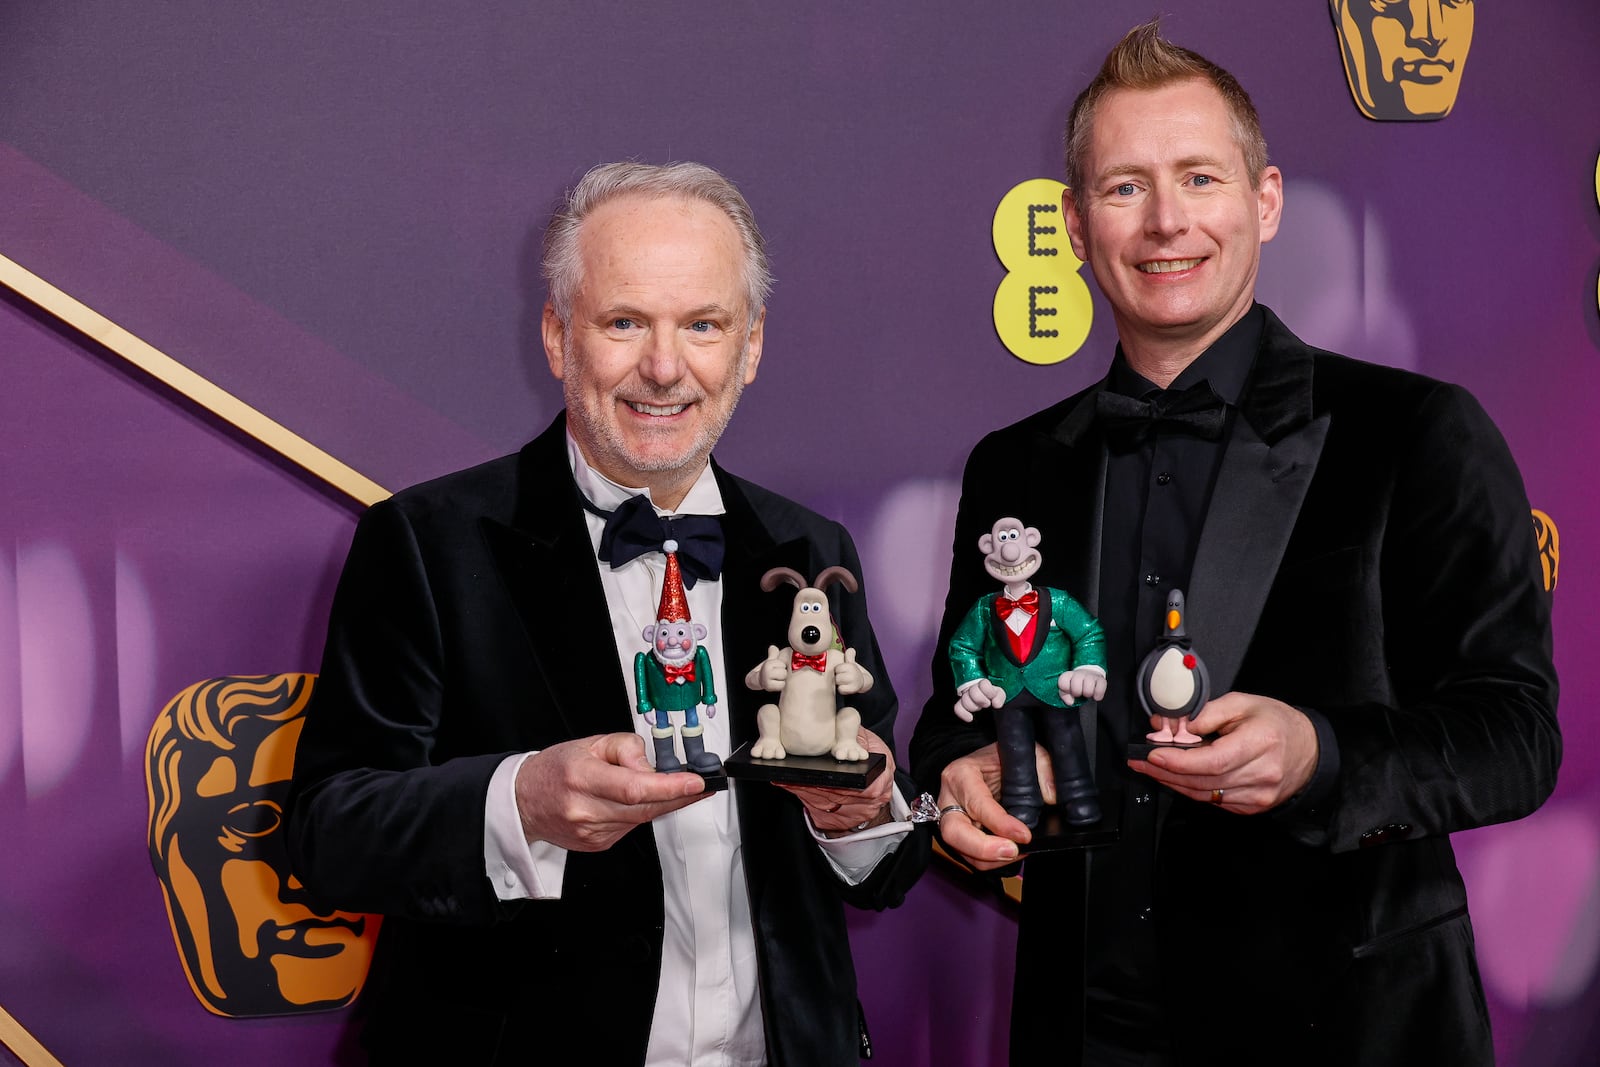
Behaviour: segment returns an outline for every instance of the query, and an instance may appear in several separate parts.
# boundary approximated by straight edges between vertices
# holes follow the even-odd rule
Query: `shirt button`
[[[1150,802],[1152,798],[1149,793],[1144,793],[1135,797],[1135,804],[1142,805]]]
[[[1168,472],[1162,472],[1157,475],[1156,480],[1158,484],[1164,486],[1169,484],[1172,480],[1173,476]]]
[[[1139,917],[1142,920],[1147,921],[1152,918],[1154,909],[1151,907],[1146,907],[1140,910]]]
[[[1147,586],[1156,586],[1161,583],[1161,579],[1159,575],[1151,573],[1144,576],[1144,581]]]

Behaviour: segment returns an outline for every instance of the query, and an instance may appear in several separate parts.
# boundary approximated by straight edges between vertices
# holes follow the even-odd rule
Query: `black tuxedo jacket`
[[[372,507],[360,521],[334,600],[324,661],[298,749],[288,817],[293,868],[311,892],[330,905],[386,916],[367,1000],[367,1041],[376,1062],[474,1064],[569,1062],[639,1063],[643,1061],[662,954],[663,890],[653,831],[643,824],[606,852],[570,852],[561,900],[499,903],[484,871],[483,830],[487,782],[505,756],[593,734],[634,730],[599,575],[565,449],[564,418],[518,453],[408,490]],[[858,1062],[857,988],[840,899],[869,908],[896,905],[927,861],[928,835],[915,831],[858,887],[842,885],[810,838],[797,800],[771,785],[735,783],[770,1063],[800,1067]],[[735,747],[754,736],[759,695],[736,683],[786,631],[792,597],[760,591],[759,578],[770,566],[789,566],[808,577],[835,563],[860,572],[855,548],[842,526],[718,469],[716,475],[727,511],[721,678]],[[856,703],[865,726],[892,745],[896,704],[867,615],[865,592],[839,597],[833,613],[877,685]]]
[[[1239,689],[1324,713],[1337,739],[1340,767],[1332,796],[1314,810],[1293,802],[1266,816],[1243,817],[1168,794],[1154,846],[1161,996],[1173,1009],[1175,1040],[1184,1063],[1391,1065],[1493,1063],[1466,899],[1447,834],[1527,815],[1551,793],[1561,754],[1548,610],[1524,488],[1505,444],[1480,406],[1460,387],[1310,349],[1267,311],[1261,348],[1224,451],[1187,592],[1187,629],[1208,666],[1215,695]],[[992,586],[973,547],[998,515],[1023,514],[1047,539],[1038,581],[1096,599],[1106,447],[1093,415],[1100,384],[981,441],[965,472],[940,652],[968,606]],[[1081,962],[1052,955],[1055,947],[1082,943],[1082,866],[1075,882],[1024,877],[1012,1054],[1016,1064],[1075,1054],[1079,1027],[1059,1024],[1081,1004]],[[935,688],[912,741],[913,773],[931,789],[945,764],[989,740],[979,727],[955,719],[950,669],[936,654]],[[1133,664],[1113,664],[1110,685],[1132,680]]]

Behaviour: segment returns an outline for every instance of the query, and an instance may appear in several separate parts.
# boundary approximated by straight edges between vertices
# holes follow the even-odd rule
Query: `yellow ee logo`
[[[1091,330],[1093,308],[1090,290],[1079,272],[1083,264],[1072,252],[1062,213],[1063,183],[1050,179],[1031,179],[1016,186],[1003,197],[993,216],[993,242],[997,255],[1008,272],[996,291],[992,310],[998,336],[1012,354],[1029,363],[1046,366],[1067,359],[1080,349]]]

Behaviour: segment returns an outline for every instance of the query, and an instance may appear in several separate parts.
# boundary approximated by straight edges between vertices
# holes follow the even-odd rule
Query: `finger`
[[[767,656],[768,659],[777,659],[779,651],[778,646],[769,645],[769,648]]]
[[[845,661],[854,664],[857,660],[857,653],[855,648],[851,647],[845,649]]]
[[[591,752],[602,761],[611,765],[639,770],[653,770],[646,756],[643,741],[637,734],[619,732],[593,737],[589,746]]]
[[[597,762],[587,766],[579,775],[578,789],[598,799],[627,807],[671,802],[704,793],[706,784],[699,775],[689,772],[659,773],[652,769],[638,769]]]
[[[989,870],[1014,862],[1019,854],[1018,844],[1010,838],[983,833],[967,816],[951,811],[941,818],[939,825],[940,836],[946,848],[958,854],[978,870]]]

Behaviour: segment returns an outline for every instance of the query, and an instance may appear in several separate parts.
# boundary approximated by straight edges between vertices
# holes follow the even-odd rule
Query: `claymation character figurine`
[[[768,657],[746,675],[746,684],[752,690],[779,693],[777,702],[763,705],[757,714],[759,737],[750,751],[755,759],[784,759],[787,755],[818,756],[828,753],[840,761],[866,761],[869,752],[858,742],[859,712],[851,707],[839,707],[835,698],[869,692],[874,680],[870,672],[857,663],[855,649],[839,647],[824,590],[835,581],[852,593],[859,589],[855,577],[843,567],[834,566],[823,570],[809,586],[798,572],[786,567],[773,568],[762,577],[761,588],[769,592],[786,582],[797,587],[785,647],[769,646]]]
[[[1159,745],[1193,746],[1203,742],[1203,738],[1189,730],[1188,721],[1196,717],[1209,699],[1209,678],[1204,664],[1194,650],[1184,624],[1185,599],[1182,590],[1172,589],[1167,599],[1163,638],[1143,660],[1138,673],[1137,690],[1140,702],[1153,725],[1160,721],[1160,728],[1146,735],[1147,740]]]
[[[954,714],[968,722],[981,709],[994,709],[1001,769],[1001,802],[1006,811],[1031,828],[1038,824],[1043,806],[1034,751],[1036,721],[1042,732],[1053,763],[1058,801],[1070,826],[1095,824],[1102,815],[1077,710],[1080,701],[1101,699],[1106,687],[1104,640],[1099,622],[1065,591],[1029,584],[1041,564],[1039,531],[1012,517],[1000,518],[978,542],[988,574],[1005,584],[1003,592],[985,595],[970,610],[950,640],[949,651],[959,695]]]
[[[705,625],[691,621],[675,543],[670,539],[662,545],[666,556],[666,569],[656,622],[644,628],[642,638],[653,646],[650,652],[639,652],[635,659],[637,709],[640,715],[651,716],[656,771],[665,773],[686,769],[674,752],[671,711],[684,712],[681,734],[687,767],[706,776],[720,774],[723,766],[717,755],[705,749],[697,708],[704,704],[708,718],[714,716],[717,697],[709,655],[699,642],[708,634]]]

